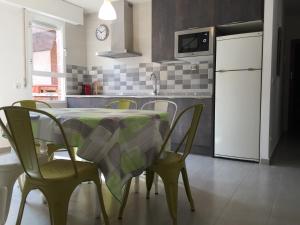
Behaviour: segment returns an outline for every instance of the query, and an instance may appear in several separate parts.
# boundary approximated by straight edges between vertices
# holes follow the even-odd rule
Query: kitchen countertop
[[[171,99],[178,98],[185,98],[202,99],[210,99],[213,97],[211,96],[194,96],[188,95],[190,96],[182,95],[176,95],[172,96],[168,95],[156,95],[158,96],[152,95],[68,95],[65,97],[81,98],[93,98],[91,97],[98,98],[96,97],[103,98],[167,98]]]

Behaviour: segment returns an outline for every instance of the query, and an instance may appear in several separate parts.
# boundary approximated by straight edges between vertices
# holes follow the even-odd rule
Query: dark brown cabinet
[[[197,27],[207,27],[214,26],[214,9],[215,1],[213,0],[194,0],[190,1],[186,0],[176,0],[176,18],[175,27],[177,31]]]
[[[250,21],[261,20],[263,19],[264,7],[264,0],[215,0],[215,25],[222,25],[237,22],[245,22]]]
[[[152,60],[157,62],[161,61],[170,60],[174,60],[174,42],[175,20],[175,12],[176,14],[175,5],[175,0],[153,0],[152,3]]]
[[[263,20],[264,6],[264,0],[152,0],[152,60],[156,62],[167,61],[174,60],[174,32],[195,27],[207,27],[227,24],[237,22],[245,22],[259,20]]]

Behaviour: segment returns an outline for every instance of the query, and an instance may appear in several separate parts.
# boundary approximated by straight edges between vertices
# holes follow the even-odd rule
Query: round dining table
[[[42,109],[57,118],[62,125],[68,141],[70,145],[78,148],[77,155],[85,160],[91,161],[98,165],[105,178],[106,185],[115,198],[121,201],[123,193],[123,187],[131,178],[139,175],[153,163],[169,130],[169,122],[168,113],[148,110],[128,110],[95,108],[63,108],[53,109]],[[58,144],[63,144],[62,137],[56,124],[48,117],[36,114],[32,117],[33,131],[35,138],[41,140]]]

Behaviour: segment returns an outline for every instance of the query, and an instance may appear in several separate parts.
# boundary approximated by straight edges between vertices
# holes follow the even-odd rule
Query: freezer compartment
[[[216,71],[235,70],[260,69],[262,68],[262,32],[253,33],[237,35],[233,35],[221,37],[218,37],[217,41],[216,56]]]
[[[255,71],[241,71],[217,72],[216,74],[215,125],[215,156],[259,161],[259,148],[260,126],[260,107],[261,85],[261,70]]]

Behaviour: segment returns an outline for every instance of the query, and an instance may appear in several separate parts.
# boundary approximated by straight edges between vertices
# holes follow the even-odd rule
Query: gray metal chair
[[[155,101],[150,101],[141,106],[141,110],[153,110],[163,112],[167,112],[169,115],[169,120],[170,126],[171,128],[173,124],[177,113],[177,108],[178,108],[176,103],[172,101],[166,100],[153,100]],[[155,188],[155,194],[158,194],[158,177],[156,173],[154,178]],[[139,189],[139,179],[140,178],[136,177],[135,182],[135,189],[137,193]]]
[[[155,101],[150,101],[144,104],[141,108],[141,110],[153,110],[163,112],[167,112],[169,115],[170,128],[172,126],[176,116],[177,110],[177,105],[175,102],[167,100],[153,100]]]

